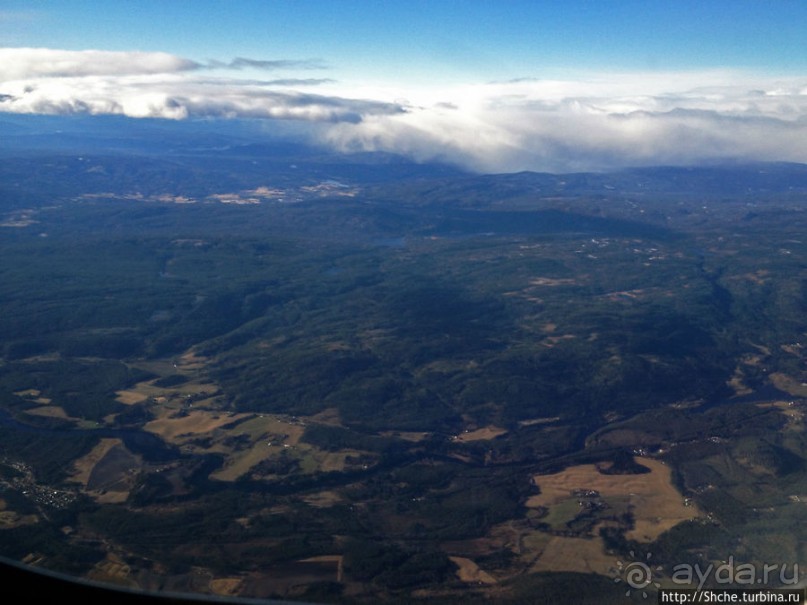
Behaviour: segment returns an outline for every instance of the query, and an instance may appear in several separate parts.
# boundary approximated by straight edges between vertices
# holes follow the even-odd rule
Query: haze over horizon
[[[273,2],[118,2],[102,7],[90,1],[26,2],[12,0],[0,12],[0,113],[122,115],[134,118],[195,119],[256,119],[256,128],[270,133],[293,123],[301,138],[340,150],[390,151],[421,161],[439,160],[481,172],[598,170],[656,164],[684,165],[723,160],[807,162],[807,57],[803,42],[807,5],[800,2],[664,2],[536,3],[517,0],[502,3],[325,1]]]

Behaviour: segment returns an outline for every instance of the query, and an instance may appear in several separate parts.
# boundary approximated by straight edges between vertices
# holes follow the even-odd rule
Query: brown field
[[[530,572],[565,571],[591,573],[597,573],[609,576],[617,561],[614,556],[606,554],[602,539],[598,536],[594,538],[582,538],[553,536],[544,549],[540,557],[533,565]]]
[[[509,432],[505,429],[491,425],[492,426],[485,427],[472,431],[460,433],[457,437],[457,441],[464,442],[468,442],[493,439]]]
[[[100,441],[92,451],[74,463],[74,472],[69,480],[82,484],[86,494],[93,498],[96,502],[104,504],[112,504],[125,502],[138,472],[142,466],[142,460],[127,450],[120,439],[106,438]]]
[[[304,425],[292,421],[281,416],[265,415],[259,415],[241,423],[228,433],[232,435],[245,434],[250,435],[253,439],[257,439],[264,435],[286,435],[282,442],[291,445],[297,445],[305,429]]]
[[[95,565],[95,566],[87,575],[88,579],[132,587],[136,587],[138,585],[129,578],[131,571],[129,566],[113,553],[108,553],[106,558]]]
[[[518,423],[520,427],[535,426],[533,425],[545,424],[557,421],[561,418],[557,416],[556,417],[552,417],[538,418],[519,421]]]
[[[174,387],[160,387],[153,384],[158,379],[153,379],[136,384],[132,389],[119,391],[117,400],[125,404],[130,404],[139,403],[148,399],[153,398],[157,399],[161,397],[167,400],[181,397],[187,395],[211,395],[218,391],[218,387],[212,384],[203,384],[196,382],[190,381]]]
[[[125,405],[132,405],[140,403],[148,399],[148,395],[138,391],[131,390],[116,391],[116,401]]]
[[[531,528],[520,521],[510,520],[492,527],[488,535],[493,542],[498,545],[498,549],[508,549],[517,554],[524,554],[523,541],[524,536],[532,532]]]
[[[183,403],[183,398],[189,395],[197,396],[202,395],[213,395],[219,390],[217,386],[210,384],[202,384],[195,382],[187,382],[175,387],[165,388],[154,385],[155,379],[139,383],[130,389],[117,391],[116,401],[125,405],[132,405],[142,403],[152,399],[158,404],[172,403],[175,408],[177,404]],[[213,401],[205,399],[205,400],[193,402],[197,406],[211,405]]]
[[[736,396],[742,396],[750,394],[754,391],[743,382],[745,377],[740,367],[737,367],[731,379],[727,381],[727,385],[734,390]]]
[[[123,445],[122,440],[115,438],[104,438],[87,454],[74,462],[74,472],[69,479],[74,482],[80,483],[86,488],[93,470],[98,462],[105,457],[108,452],[114,447]]]
[[[7,529],[23,525],[27,525],[35,523],[38,521],[38,517],[34,515],[21,516],[17,513],[13,511],[7,510],[8,503],[4,499],[0,499],[0,528],[5,528]]]
[[[212,593],[219,596],[237,596],[243,583],[243,578],[218,578],[210,581],[209,586]]]
[[[235,414],[210,410],[193,409],[182,416],[177,415],[177,409],[167,406],[158,406],[159,417],[146,424],[144,428],[169,442],[191,448],[201,448],[205,451],[223,453],[226,458],[223,466],[212,474],[211,478],[222,481],[234,481],[265,460],[284,454],[299,460],[302,472],[307,473],[318,471],[340,471],[346,468],[348,456],[359,456],[360,452],[352,450],[345,450],[338,452],[325,452],[300,441],[306,425],[311,419],[298,420],[294,418],[267,414]],[[226,440],[241,436],[248,436],[248,443],[229,445]],[[192,443],[202,437],[209,440],[207,444]],[[333,420],[332,416],[325,414],[324,420]],[[223,428],[234,423],[238,423],[231,428]]]
[[[496,584],[497,580],[492,576],[479,568],[477,564],[471,560],[466,558],[452,556],[448,558],[458,566],[457,575],[460,581],[476,584]]]
[[[238,414],[231,416],[229,414],[199,410],[193,410],[183,417],[162,417],[149,422],[143,427],[145,430],[156,434],[167,441],[176,441],[179,436],[191,434],[200,434],[209,433],[221,427],[250,416],[250,414]]]
[[[214,399],[199,400],[200,396],[208,395],[213,396],[219,391],[219,387],[214,384],[200,382],[194,379],[207,362],[207,358],[198,355],[191,349],[176,359],[166,359],[136,362],[133,367],[164,377],[177,374],[184,375],[189,381],[172,387],[161,387],[154,384],[159,378],[152,379],[138,383],[134,387],[116,392],[116,401],[126,405],[133,405],[153,400],[156,404],[176,407],[186,403],[184,399],[188,396],[193,396],[197,399],[192,403],[198,407],[219,407]]]
[[[244,417],[248,419],[229,430],[222,431],[221,435],[217,435],[217,442],[212,448],[228,455],[222,468],[211,474],[211,478],[223,481],[234,481],[245,474],[256,465],[293,447],[295,457],[299,457],[299,453],[313,451],[313,447],[298,444],[305,428],[302,424],[273,415],[264,415],[240,414],[227,417],[226,424]],[[221,443],[224,438],[247,434],[252,442],[246,449],[232,451]],[[338,470],[344,467],[344,459],[341,464],[326,470]]]
[[[770,378],[776,388],[797,397],[807,397],[807,383],[803,383],[783,373],[771,373]]]
[[[26,390],[18,391],[13,393],[13,394],[33,402],[45,405],[49,404],[53,401],[49,398],[41,396],[41,391],[37,389],[28,389]]]
[[[662,533],[682,521],[696,518],[699,512],[695,506],[685,506],[681,495],[672,484],[670,468],[658,460],[643,458],[636,460],[650,469],[650,473],[635,475],[605,475],[600,473],[595,465],[583,465],[570,467],[559,473],[548,475],[535,475],[533,479],[543,493],[531,497],[526,503],[528,507],[546,507],[551,511],[552,507],[574,498],[572,492],[577,489],[596,490],[607,503],[609,497],[625,499],[634,507],[635,528],[626,534],[626,538],[642,542],[652,542]]]
[[[555,536],[542,532],[531,532],[521,536],[520,547],[523,552],[529,555],[537,553],[540,556],[544,552],[551,541],[555,539]]]
[[[300,498],[307,504],[316,508],[328,508],[344,502],[343,498],[337,491],[323,491],[312,494],[308,494]]]
[[[189,350],[180,357],[178,364],[178,369],[185,371],[191,371],[203,368],[207,362],[207,358],[197,354],[194,350]]]
[[[318,449],[315,455],[320,461],[319,466],[319,470],[323,472],[340,472],[345,470],[347,466],[347,458],[350,456],[357,457],[362,454],[355,450],[342,450],[338,452],[322,452]]]
[[[177,358],[136,363],[138,368],[162,376],[177,374],[188,376],[189,381],[172,387],[159,387],[154,384],[158,379],[145,380],[131,388],[117,392],[117,401],[129,405],[145,403],[157,417],[146,424],[143,428],[170,443],[191,450],[224,454],[225,460],[221,468],[211,474],[211,478],[222,481],[235,481],[263,462],[276,456],[285,455],[298,460],[302,473],[341,471],[348,466],[347,457],[362,455],[356,451],[325,452],[307,444],[299,443],[307,424],[314,423],[335,426],[342,426],[337,409],[327,409],[314,416],[295,418],[265,414],[235,414],[219,410],[218,385],[193,379],[207,363],[207,359],[190,350]],[[87,457],[79,474],[85,485],[97,462]],[[427,433],[407,433],[399,436],[414,441],[425,439]],[[494,428],[493,433],[483,431],[475,438],[480,439],[492,438],[505,431]],[[331,506],[326,498],[321,500],[311,499],[321,506]],[[96,454],[99,461],[106,453],[100,449]],[[241,440],[227,441],[238,436]],[[113,495],[109,492],[104,497],[109,498]],[[236,423],[232,428],[223,428]]]
[[[252,468],[261,462],[275,455],[279,455],[280,448],[268,446],[263,440],[255,443],[247,450],[238,452],[230,455],[222,467],[210,475],[211,478],[222,481],[234,481],[245,474]]]
[[[72,419],[64,410],[64,409],[58,406],[53,406],[45,405],[41,407],[28,410],[25,411],[26,414],[47,417],[66,419]]]

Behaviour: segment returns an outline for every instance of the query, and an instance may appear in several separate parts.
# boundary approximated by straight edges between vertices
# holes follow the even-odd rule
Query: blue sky
[[[337,147],[382,149],[406,153],[417,159],[446,158],[479,170],[596,168],[627,163],[688,163],[733,153],[750,158],[807,161],[807,148],[794,133],[807,120],[807,2],[786,0],[557,2],[511,1],[202,0],[26,1],[4,0],[0,10],[0,110],[34,113],[121,113],[135,117],[249,117],[309,122],[312,136]],[[729,120],[738,133],[734,139],[720,132]],[[529,125],[525,133],[512,126],[520,120]],[[48,54],[25,52],[29,48],[48,49]],[[780,145],[771,145],[771,137],[784,137]]]
[[[42,2],[27,0],[0,2],[0,45],[85,49],[165,51],[198,60],[236,56],[320,58],[353,77],[396,77],[503,78],[557,76],[559,70],[618,69],[652,70],[727,67],[767,70],[779,74],[805,71],[807,67],[807,3],[800,0],[734,1],[719,0],[546,2],[514,0],[417,1],[349,0],[116,0],[112,2],[65,0]]]

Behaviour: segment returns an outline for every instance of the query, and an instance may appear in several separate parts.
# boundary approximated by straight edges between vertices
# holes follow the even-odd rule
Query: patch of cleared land
[[[463,432],[456,437],[456,440],[462,442],[468,442],[493,439],[507,433],[506,429],[491,425],[491,426],[481,428],[473,431]]]
[[[154,384],[158,378],[136,384],[132,389],[117,391],[116,401],[126,405],[133,405],[145,402],[151,399],[156,403],[163,404],[179,401],[190,396],[213,396],[218,390],[217,386],[210,384],[203,384],[191,381],[186,382],[176,387],[159,387]]]
[[[783,373],[772,373],[770,376],[771,381],[776,388],[797,397],[807,397],[807,383],[803,383]]]
[[[229,418],[230,422],[244,416],[250,418],[229,429],[222,429],[215,442],[222,445],[217,449],[228,455],[222,468],[211,474],[211,478],[224,481],[234,481],[248,472],[257,465],[270,458],[293,454],[295,458],[299,457],[297,451],[291,452],[292,448],[296,448],[305,429],[300,423],[272,415],[236,415]],[[227,438],[240,438],[247,440],[242,448],[223,445]]]
[[[177,364],[180,370],[187,372],[190,371],[202,369],[207,363],[207,357],[203,356],[192,350],[189,350],[181,356]]]
[[[60,406],[52,405],[52,398],[43,397],[40,390],[34,388],[14,392],[14,394],[25,399],[28,402],[39,404],[40,407],[32,408],[24,411],[25,414],[43,417],[57,418],[67,420],[71,420],[81,424],[83,423],[82,419],[69,416],[65,410]]]
[[[344,502],[344,499],[338,492],[329,490],[306,495],[301,498],[306,503],[316,508],[328,508]]]
[[[553,536],[543,550],[539,558],[530,569],[531,572],[564,571],[590,573],[598,573],[604,575],[609,575],[616,562],[614,556],[606,554],[602,539],[598,536],[594,538],[570,537]]]
[[[561,418],[557,416],[556,417],[552,417],[538,418],[519,421],[518,423],[520,427],[532,426],[542,424],[546,424],[558,421]]]
[[[604,514],[631,510],[635,520],[635,528],[625,533],[628,539],[649,543],[662,533],[682,521],[698,517],[698,510],[693,506],[685,506],[683,498],[671,483],[671,470],[659,460],[638,457],[637,462],[650,469],[649,473],[637,475],[604,475],[593,464],[570,467],[558,473],[533,476],[534,481],[541,488],[541,493],[527,500],[527,518],[540,521],[556,531],[568,531],[568,523],[586,509],[579,502],[588,500],[605,503]],[[531,572],[566,571],[611,575],[615,565],[615,558],[607,553],[598,529],[616,522],[601,518],[593,526],[583,530],[585,534],[568,536],[534,529],[529,522],[515,520],[497,525],[488,536],[515,553]]]
[[[27,389],[20,391],[14,392],[14,394],[27,400],[32,401],[39,404],[46,405],[50,404],[53,401],[49,398],[41,396],[41,391],[37,389]]]
[[[108,504],[125,502],[135,481],[138,472],[142,467],[142,460],[127,449],[120,439],[109,438],[100,440],[98,445],[85,456],[75,461],[74,466],[75,471],[70,480],[81,484],[88,495],[98,502]]]
[[[8,529],[25,525],[29,525],[38,522],[38,517],[35,515],[30,515],[22,516],[15,512],[7,509],[8,504],[4,499],[0,499],[0,528]]]
[[[477,564],[468,558],[452,556],[448,558],[458,566],[457,575],[460,581],[476,584],[496,584],[497,580],[488,573],[480,569]]]
[[[216,479],[222,481],[234,481],[248,472],[254,467],[260,463],[278,454],[277,448],[273,451],[269,445],[262,441],[257,443],[252,444],[250,448],[244,451],[236,452],[232,453],[221,468],[210,475],[212,479]]]
[[[230,423],[237,421],[246,416],[250,418],[230,428],[208,423],[206,435],[212,439],[207,450],[224,453],[226,458],[222,467],[211,474],[211,478],[223,481],[234,481],[264,462],[274,459],[280,461],[284,459],[298,466],[300,473],[343,471],[350,464],[349,457],[359,458],[363,453],[356,450],[344,450],[337,452],[327,452],[300,441],[306,427],[301,421],[272,415],[235,415],[227,418]],[[204,434],[198,432],[190,434],[186,431],[191,425],[185,423],[182,428],[171,431],[172,442],[179,443]],[[270,470],[265,476],[273,476]]]
[[[116,401],[126,405],[134,405],[146,401],[149,396],[141,392],[130,390],[123,390],[121,391],[117,391],[116,396],[117,394]]]
[[[205,380],[202,371],[209,360],[190,350],[177,358],[143,362],[136,366],[161,377],[139,383],[132,388],[117,392],[119,402],[131,405],[144,404],[155,417],[142,428],[187,452],[224,454],[224,463],[209,477],[222,481],[234,481],[252,472],[255,478],[268,479],[288,471],[307,473],[341,471],[361,458],[366,459],[366,454],[353,450],[327,452],[300,441],[307,424],[342,425],[336,408],[327,409],[314,416],[300,418],[269,414],[235,413],[224,410],[217,385]],[[186,378],[172,386],[158,386],[161,379],[177,375]],[[425,438],[425,433],[406,435],[413,440]]]
[[[210,433],[217,429],[252,415],[249,414],[238,414],[232,415],[225,413],[200,410],[188,411],[186,415],[164,417],[153,420],[144,425],[144,430],[154,433],[169,442],[175,442],[181,436],[196,435]]]
[[[349,458],[357,458],[361,456],[362,452],[355,450],[343,450],[339,452],[326,453],[322,458],[320,469],[325,472],[329,472],[336,471],[340,472],[345,470],[349,465]]]
[[[744,381],[745,377],[741,367],[737,367],[731,379],[727,381],[727,385],[732,388],[736,396],[742,396],[751,394],[754,391],[746,385]]]
[[[41,407],[28,410],[24,413],[31,415],[64,419],[69,421],[71,418],[65,411],[64,409],[58,406],[50,406],[46,405]]]
[[[558,473],[549,475],[536,475],[532,478],[540,488],[541,493],[528,499],[527,507],[546,507],[551,513],[552,508],[570,500],[577,500],[573,494],[575,490],[595,490],[607,504],[609,498],[625,499],[633,509],[635,528],[625,534],[628,539],[644,542],[653,541],[662,533],[682,521],[697,518],[698,510],[693,506],[685,506],[683,497],[672,484],[670,468],[658,460],[641,458],[636,461],[650,469],[650,473],[626,475],[607,475],[600,473],[594,464],[570,467]]]
[[[79,483],[86,487],[89,481],[90,476],[97,463],[114,447],[123,445],[122,440],[115,438],[104,438],[87,454],[74,462],[74,466],[75,472],[71,475],[71,480]]]
[[[243,583],[243,578],[218,578],[210,581],[209,586],[212,593],[219,596],[237,596]]]
[[[113,553],[108,553],[106,558],[95,565],[95,566],[88,574],[88,579],[132,587],[137,587],[137,583],[130,579],[131,569],[126,563]]]

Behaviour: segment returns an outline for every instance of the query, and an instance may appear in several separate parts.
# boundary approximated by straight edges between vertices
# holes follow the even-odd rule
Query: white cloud
[[[403,115],[374,117],[354,126],[337,125],[327,133],[331,143],[345,149],[360,148],[402,152],[421,160],[449,159],[482,171],[546,170],[551,171],[595,170],[650,164],[683,164],[723,159],[807,161],[807,80],[777,81],[730,72],[658,74],[628,74],[564,81],[515,80],[434,92],[432,96],[420,94],[419,105]]]
[[[235,59],[229,62],[212,61],[204,64],[165,53],[8,49],[0,49],[0,111],[27,113],[88,113],[181,119],[198,117],[279,119],[320,124],[313,132],[338,149],[395,151],[419,160],[439,159],[483,171],[549,170],[554,171],[606,169],[632,165],[682,164],[726,158],[807,162],[807,78],[780,79],[729,71],[577,75],[566,80],[521,79],[464,86],[395,87],[298,77],[298,72],[326,67],[321,61]],[[243,69],[283,71],[282,77],[271,80],[211,76],[211,69],[233,73]],[[317,95],[302,91],[316,85]]]
[[[247,69],[274,70],[283,69],[325,69],[328,67],[326,63],[320,60],[260,60],[238,57],[227,63],[222,63],[214,60],[207,65],[212,68]]]
[[[64,114],[70,113],[117,114],[140,118],[145,117],[175,119],[194,117],[248,117],[333,122],[337,121],[358,122],[366,115],[388,114],[403,111],[393,103],[303,93],[294,89],[334,82],[328,79],[297,79],[291,78],[262,81],[229,78],[201,77],[200,71],[210,69],[314,69],[318,62],[286,60],[268,61],[239,58],[228,64],[205,65],[166,53],[87,51],[69,51],[24,48],[0,49],[0,112]]]
[[[122,52],[91,50],[77,51],[58,50],[43,48],[0,48],[0,81],[46,77],[74,77],[108,75],[113,76],[144,74],[171,73],[196,69],[200,67],[198,63],[166,53],[154,52]]]

